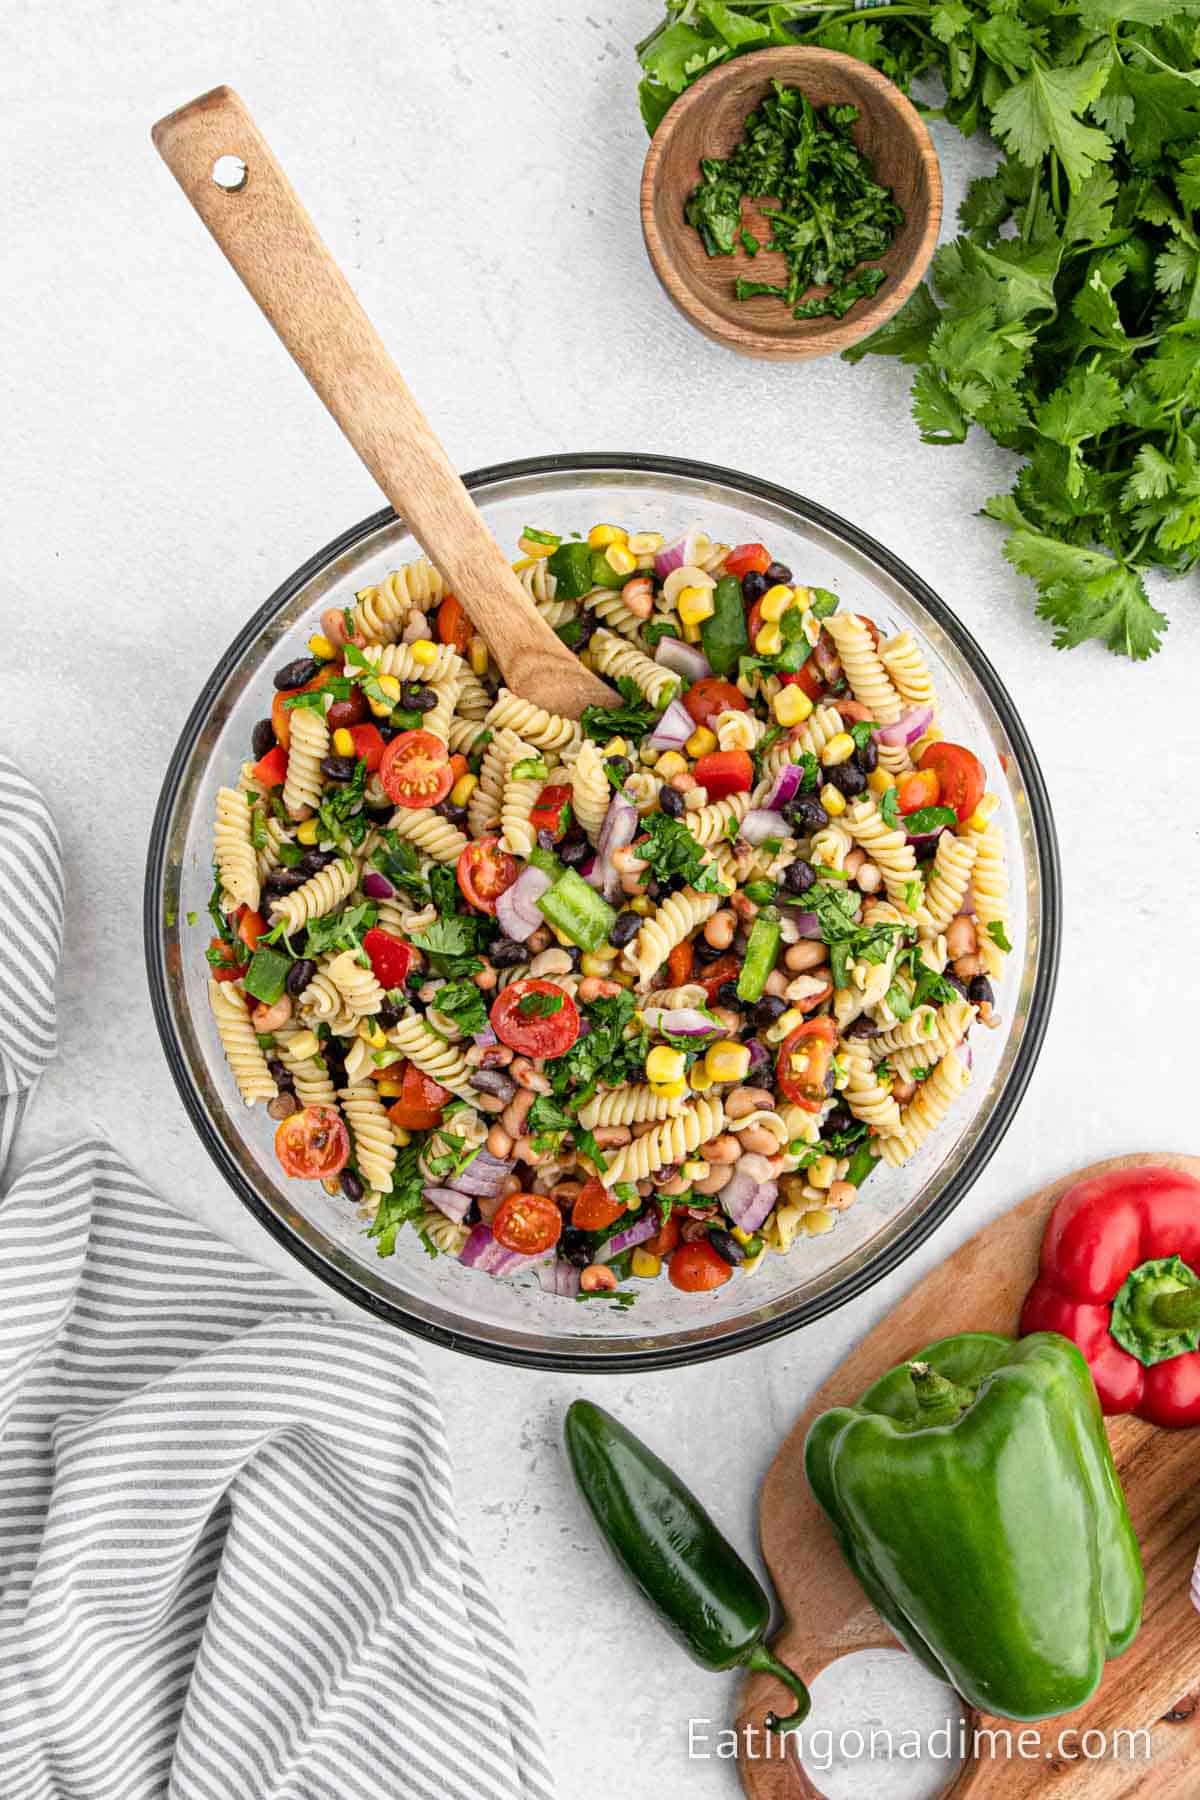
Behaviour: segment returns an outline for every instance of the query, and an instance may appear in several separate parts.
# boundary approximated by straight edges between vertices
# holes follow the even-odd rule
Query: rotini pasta
[[[471,1067],[460,1050],[449,1044],[426,1026],[420,1015],[413,1013],[398,1022],[388,1033],[389,1043],[432,1078],[460,1097],[470,1101],[476,1098],[476,1090],[470,1086]]]
[[[969,1078],[967,1069],[957,1055],[951,1052],[939,1061],[927,1079],[920,1084],[917,1094],[909,1105],[901,1109],[901,1131],[880,1140],[882,1158],[891,1166],[898,1167],[913,1156],[942,1121],[952,1104],[966,1088]]]
[[[838,612],[824,621],[825,628],[834,641],[847,679],[856,700],[869,709],[872,719],[883,724],[895,723],[902,710],[901,700],[884,665],[874,647],[871,631],[858,615]]]
[[[639,986],[646,988],[676,945],[688,937],[714,913],[720,904],[720,896],[686,887],[663,902],[644,922],[626,953],[626,965],[636,974]]]
[[[384,645],[367,644],[362,653],[379,676],[391,676],[398,680],[437,685],[456,677],[461,679],[466,671],[461,657],[451,644],[431,645],[432,655],[425,652],[418,656],[414,645],[406,643],[392,643]],[[347,673],[354,673],[354,664],[346,663]]]
[[[885,1075],[873,1062],[861,1040],[843,1040],[840,1050],[846,1064],[847,1076],[843,1097],[851,1112],[881,1138],[902,1130],[901,1111],[890,1092],[890,1083]]]
[[[236,789],[221,787],[216,796],[216,820],[214,830],[214,849],[219,879],[227,909],[240,904],[257,911],[260,893],[259,869],[252,843],[252,815],[245,796]]]
[[[374,1192],[383,1193],[390,1188],[397,1153],[387,1112],[373,1082],[361,1082],[339,1090],[342,1110],[350,1130],[359,1173],[367,1187]]]
[[[872,796],[864,795],[849,806],[843,816],[845,827],[881,872],[889,900],[904,913],[917,915],[923,896],[923,881],[917,872],[915,852],[907,842],[905,832],[899,828],[888,828]]]
[[[536,706],[518,697],[502,686],[486,717],[487,724],[496,732],[508,727],[528,744],[544,750],[552,750],[561,754],[569,748],[575,748],[579,741],[579,729],[575,722]]]
[[[890,1054],[888,1061],[895,1073],[903,1080],[921,1080],[921,1071],[928,1072],[948,1053],[957,1049],[966,1037],[976,1017],[977,1010],[970,1002],[957,1000],[942,1004],[934,1016],[932,1027],[926,1036],[909,1047],[902,1047]]]
[[[618,1126],[651,1121],[661,1121],[678,1113],[683,1105],[682,1098],[658,1094],[647,1084],[636,1084],[597,1094],[580,1108],[579,1123],[589,1130],[599,1126]]]
[[[294,933],[311,920],[323,916],[342,904],[354,890],[358,880],[357,866],[352,860],[339,858],[314,875],[298,889],[275,900],[272,905],[271,918],[273,924],[283,924],[288,934]]]
[[[591,739],[584,739],[570,766],[572,802],[576,819],[591,841],[595,843],[607,814],[611,797],[611,789],[600,752]]]
[[[736,836],[736,829],[750,808],[750,796],[742,792],[685,814],[685,822],[692,835],[700,845],[707,846],[730,841],[731,835]]]
[[[944,830],[938,839],[933,866],[926,883],[923,907],[923,928],[932,935],[942,932],[962,908],[976,860],[977,844],[969,837],[960,837]]]
[[[247,1009],[247,1002],[239,984],[218,982],[210,977],[208,985],[209,1002],[226,1059],[245,1105],[250,1105],[260,1100],[271,1101],[277,1094],[276,1082],[270,1073]]]
[[[597,672],[614,680],[621,677],[631,680],[652,707],[663,707],[678,687],[679,679],[672,671],[654,661],[623,638],[604,628],[598,628],[594,634],[588,647],[590,662]]]
[[[912,632],[906,629],[882,642],[879,648],[879,657],[901,699],[907,706],[932,705],[936,699],[933,679],[922,653]]]
[[[375,643],[388,643],[399,637],[411,613],[439,602],[445,593],[445,584],[439,572],[425,559],[421,558],[387,575],[379,585],[359,590],[352,615],[354,631]]]
[[[668,1164],[676,1164],[686,1159],[702,1144],[720,1135],[724,1122],[724,1110],[721,1100],[701,1097],[686,1107],[675,1117],[665,1120],[614,1154],[600,1179],[609,1188],[619,1182],[639,1182]]]
[[[435,861],[445,864],[455,863],[468,840],[464,834],[446,818],[434,812],[399,807],[391,820],[391,829]]]
[[[290,729],[290,742],[283,794],[283,806],[292,819],[302,819],[309,816],[319,805],[324,784],[320,763],[329,751],[329,731],[323,714],[311,708],[303,707],[294,709]]]

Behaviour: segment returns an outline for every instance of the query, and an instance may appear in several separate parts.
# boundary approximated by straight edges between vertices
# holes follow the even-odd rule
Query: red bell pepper
[[[1043,1239],[1038,1278],[1026,1297],[1020,1320],[1020,1332],[1056,1331],[1071,1339],[1087,1359],[1105,1414],[1133,1413],[1160,1426],[1200,1425],[1200,1182],[1181,1171],[1145,1165],[1079,1182],[1061,1196],[1050,1216]]]

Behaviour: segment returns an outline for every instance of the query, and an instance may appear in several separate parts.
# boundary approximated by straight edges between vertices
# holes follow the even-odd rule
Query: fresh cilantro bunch
[[[946,0],[915,0],[862,13],[849,0],[668,0],[664,22],[640,45],[642,117],[653,131],[677,95],[713,64],[772,43],[810,43],[847,52],[877,67],[906,91],[924,74],[941,80],[940,115],[968,135],[988,128],[1005,153],[996,173],[973,183],[960,213],[961,236],[935,254],[931,279],[879,333],[844,354],[851,363],[868,354],[894,355],[916,367],[912,411],[925,442],[959,444],[976,424],[1023,459],[1012,493],[989,499],[983,510],[1008,528],[1004,554],[1038,589],[1037,609],[1063,648],[1094,638],[1137,660],[1155,652],[1167,623],[1145,589],[1146,572],[1187,573],[1200,558],[1200,161],[1200,0]]]

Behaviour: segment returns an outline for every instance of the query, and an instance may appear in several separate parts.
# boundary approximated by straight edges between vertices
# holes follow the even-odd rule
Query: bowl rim
[[[820,1293],[781,1314],[753,1321],[711,1341],[595,1353],[538,1349],[502,1343],[434,1323],[363,1288],[290,1231],[232,1160],[211,1121],[172,1027],[163,907],[170,825],[193,745],[231,671],[282,607],[329,564],[378,530],[400,520],[390,505],[348,527],[289,575],[253,614],[221,655],[191,708],[169,759],[149,835],[143,897],[143,930],[146,971],[156,1028],[174,1084],[202,1142],[228,1185],[255,1219],[309,1271],[327,1285],[380,1320],[445,1348],[499,1363],[568,1372],[625,1374],[709,1361],[772,1341],[813,1322],[868,1291],[913,1254],[955,1210],[991,1160],[1017,1112],[1041,1053],[1057,981],[1061,949],[1062,883],[1057,835],[1045,779],[1016,707],[988,658],[954,612],[918,574],[877,540],[823,505],[775,483],[703,461],[644,453],[555,453],[486,465],[462,476],[469,491],[510,480],[567,473],[644,474],[713,482],[790,512],[872,559],[920,602],[955,644],[988,695],[1020,760],[1042,870],[1038,957],[1025,1029],[1004,1088],[987,1118],[971,1158],[952,1177],[938,1198],[877,1254]]]
[[[837,353],[862,340],[892,318],[908,300],[926,273],[937,243],[944,206],[944,194],[939,158],[927,125],[909,97],[881,71],[846,54],[816,45],[777,45],[730,58],[701,75],[671,106],[652,136],[646,153],[639,189],[639,208],[644,242],[653,270],[665,294],[683,317],[711,341],[736,352],[766,360],[797,361]],[[765,81],[787,62],[801,81],[801,65],[823,64],[851,76],[860,88],[872,89],[906,134],[913,153],[926,170],[931,192],[922,229],[907,268],[846,318],[805,322],[818,328],[793,334],[767,332],[751,323],[736,325],[711,308],[667,248],[656,215],[658,194],[675,132],[683,119],[732,71],[760,70]]]

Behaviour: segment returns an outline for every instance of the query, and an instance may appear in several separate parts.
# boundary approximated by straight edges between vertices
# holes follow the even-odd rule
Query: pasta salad
[[[529,704],[503,685],[480,637],[434,567],[419,559],[324,615],[304,654],[275,672],[272,712],[254,728],[251,757],[216,799],[208,997],[241,1099],[266,1105],[282,1170],[353,1202],[384,1256],[407,1224],[426,1251],[505,1279],[529,1269],[558,1296],[611,1295],[626,1278],[668,1277],[683,1292],[707,1292],[834,1225],[881,1162],[894,1168],[916,1155],[969,1083],[972,1031],[998,1023],[994,986],[1010,950],[1004,844],[979,757],[940,734],[934,679],[911,631],[887,635],[824,588],[807,586],[761,544],[722,545],[695,528],[681,542],[598,523],[582,538],[526,528],[516,569],[549,624],[620,696],[574,721]]]

